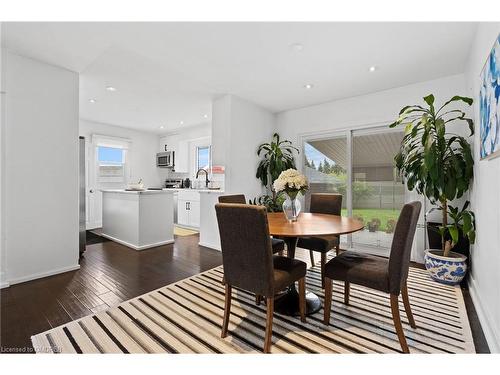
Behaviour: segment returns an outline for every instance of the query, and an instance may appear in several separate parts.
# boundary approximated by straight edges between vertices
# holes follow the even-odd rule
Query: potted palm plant
[[[435,98],[432,94],[423,98],[427,106],[412,105],[401,108],[398,119],[389,126],[405,125],[405,132],[399,152],[395,157],[396,166],[410,191],[415,190],[426,197],[442,214],[442,221],[438,227],[441,238],[442,249],[428,249],[425,255],[425,265],[432,278],[442,283],[451,284],[459,283],[465,276],[467,265],[465,256],[452,251],[453,247],[459,242],[460,237],[466,237],[472,245],[475,238],[475,226],[474,213],[468,209],[469,201],[461,208],[450,206],[449,202],[464,195],[469,189],[473,175],[473,159],[470,145],[465,137],[448,131],[449,126],[458,122],[467,122],[471,137],[474,133],[474,125],[472,119],[466,117],[462,109],[448,108],[459,101],[472,106],[473,99],[467,97],[455,96],[436,109],[434,105]]]
[[[294,151],[299,153],[299,150],[293,146],[291,142],[287,140],[281,140],[278,133],[274,133],[271,142],[259,145],[257,152],[257,156],[262,156],[257,169],[256,176],[270,193],[254,199],[249,203],[263,205],[267,207],[268,211],[282,211],[282,207],[285,197],[275,190],[273,185],[283,171],[290,169],[295,169]]]

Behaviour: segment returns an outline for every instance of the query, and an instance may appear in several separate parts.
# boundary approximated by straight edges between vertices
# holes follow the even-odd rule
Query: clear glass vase
[[[300,200],[297,199],[297,193],[293,194],[294,193],[287,193],[287,197],[283,204],[283,211],[286,218],[289,222],[296,222],[299,215],[301,211],[301,205]]]

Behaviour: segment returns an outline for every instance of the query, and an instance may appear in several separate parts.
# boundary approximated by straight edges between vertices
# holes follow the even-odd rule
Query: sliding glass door
[[[381,250],[390,248],[396,223],[405,198],[405,188],[394,167],[394,157],[398,151],[403,136],[402,132],[390,131],[386,128],[352,132],[352,171],[351,175],[352,187],[352,217],[357,218],[365,223],[365,229],[352,235],[352,247],[370,246]]]
[[[314,139],[310,139],[304,142],[304,161],[304,173],[308,179],[310,186],[305,197],[305,210],[309,212],[310,204],[310,197],[311,193],[335,193],[342,194],[342,207],[343,215],[347,215],[349,186],[348,171],[349,167],[348,148],[348,138],[344,133],[343,135]],[[347,237],[341,239],[345,242]]]
[[[383,255],[387,254],[392,242],[393,231],[405,198],[405,188],[397,174],[394,165],[394,157],[398,150],[403,136],[403,132],[390,130],[386,126],[379,128],[370,128],[365,130],[345,131],[333,134],[304,138],[303,144],[304,152],[303,169],[310,182],[310,189],[305,199],[305,210],[309,209],[310,194],[318,192],[343,194],[343,206],[342,215],[356,217],[365,224],[364,230],[342,238],[343,246],[368,249],[375,253]]]

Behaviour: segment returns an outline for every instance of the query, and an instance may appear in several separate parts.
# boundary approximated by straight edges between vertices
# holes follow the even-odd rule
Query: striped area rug
[[[233,292],[232,312],[229,327],[229,335],[224,339],[220,338],[224,301],[224,288],[221,283],[222,267],[213,269],[132,299],[112,308],[50,330],[32,337],[33,346],[38,353],[255,353],[262,351],[265,322],[265,305],[256,306],[253,294],[242,291]],[[334,291],[331,324],[328,328],[322,324],[323,309],[308,318],[304,325],[297,317],[274,315],[272,353],[397,353],[401,351],[392,322],[388,295],[356,285],[351,285],[351,297],[349,306],[343,304],[343,284],[334,282]],[[410,301],[418,329],[412,329],[408,324],[402,303],[400,307],[405,332],[411,353],[474,353],[475,349],[462,294],[460,288],[438,284],[430,280],[425,270],[411,268],[408,282]],[[317,267],[308,270],[307,288],[323,299],[319,271]]]

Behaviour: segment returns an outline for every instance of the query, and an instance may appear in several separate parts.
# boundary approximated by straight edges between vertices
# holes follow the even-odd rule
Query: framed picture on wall
[[[500,33],[496,39],[481,73],[480,104],[480,155],[481,159],[500,156]]]

